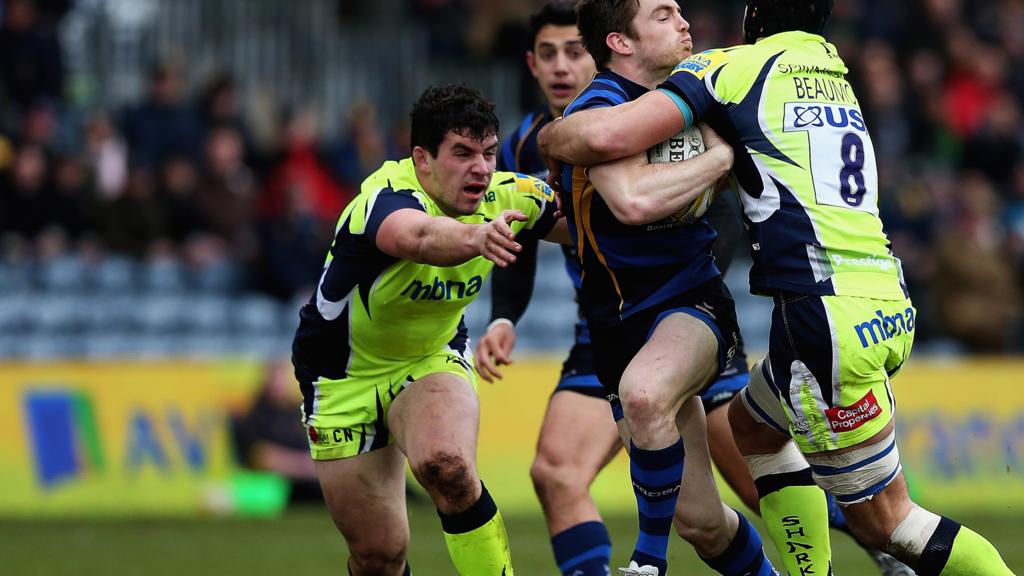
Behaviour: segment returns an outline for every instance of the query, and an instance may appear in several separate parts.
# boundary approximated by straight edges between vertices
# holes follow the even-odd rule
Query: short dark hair
[[[412,109],[410,141],[411,147],[420,146],[436,157],[441,143],[449,131],[463,136],[479,140],[498,134],[499,122],[495,112],[494,104],[485,98],[478,90],[463,83],[435,87],[431,87],[424,91]]]
[[[605,69],[611,57],[611,50],[607,45],[606,39],[609,34],[615,32],[633,36],[632,22],[639,9],[639,0],[581,0],[576,4],[577,24],[584,45],[593,58],[598,69]]]
[[[744,41],[752,45],[757,39],[774,35],[778,33],[797,30],[819,35],[823,34],[833,8],[833,0],[747,0],[744,24]]]
[[[528,27],[529,50],[534,49],[537,36],[542,28],[549,25],[558,26],[576,26],[577,18],[573,0],[550,0],[530,15]]]

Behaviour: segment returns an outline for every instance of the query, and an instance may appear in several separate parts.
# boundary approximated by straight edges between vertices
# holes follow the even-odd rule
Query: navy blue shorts
[[[675,296],[653,307],[640,311],[613,325],[602,325],[591,322],[589,326],[593,344],[595,372],[603,386],[616,420],[621,419],[622,411],[618,396],[619,381],[629,363],[647,341],[659,322],[670,314],[679,312],[689,314],[706,323],[716,336],[719,346],[719,371],[723,376],[708,384],[700,393],[707,410],[720,406],[732,398],[746,383],[748,373],[732,297],[719,276],[692,290]]]
[[[573,391],[590,397],[604,398],[606,394],[594,370],[593,349],[588,337],[585,341],[578,337],[563,365],[561,375],[555,392],[566,391]]]

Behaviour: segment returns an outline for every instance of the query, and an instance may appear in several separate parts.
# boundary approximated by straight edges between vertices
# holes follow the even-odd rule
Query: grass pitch
[[[324,507],[305,506],[291,509],[279,519],[109,520],[80,520],[0,521],[0,573],[15,576],[179,576],[184,575],[237,576],[315,574],[344,574],[345,549]],[[541,515],[517,512],[506,515],[515,569],[520,576],[557,575]],[[426,576],[455,574],[446,553],[437,516],[428,504],[410,505],[412,544],[409,556],[414,574]],[[990,539],[1015,573],[1024,573],[1024,549],[1018,545],[1024,522],[1016,518],[974,517],[961,520]],[[863,576],[879,573],[866,555],[843,534],[833,533],[834,563],[837,575]],[[634,515],[620,512],[606,517],[614,544],[614,560],[620,562],[628,556],[636,532]],[[713,575],[684,542],[676,538],[672,541],[669,558],[672,575]],[[777,558],[773,550],[769,550],[771,559]]]

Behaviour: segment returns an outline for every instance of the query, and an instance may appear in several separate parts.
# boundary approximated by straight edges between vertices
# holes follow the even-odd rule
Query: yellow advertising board
[[[893,386],[897,401],[898,445],[912,495],[923,504],[939,510],[964,509],[1019,515],[1024,514],[1024,362],[1013,360],[974,360],[961,362],[921,361],[911,364],[894,381]]]
[[[231,510],[235,466],[227,414],[251,402],[262,380],[263,368],[254,362],[200,362],[0,364],[0,515],[19,516],[102,514],[135,515],[190,515]],[[940,362],[914,359],[895,381],[900,451],[914,496],[924,505],[949,513],[965,508],[1024,516],[1024,361]],[[540,425],[561,365],[556,360],[524,359],[505,369],[507,379],[496,384],[480,383],[481,425],[479,460],[481,475],[503,509],[541,513],[528,476]],[[593,485],[593,491],[603,510],[634,507],[626,459],[621,454]],[[723,490],[732,503],[738,502]]]
[[[173,363],[59,364],[0,364],[0,514],[30,516],[68,514],[190,514],[230,507],[230,479],[234,465],[228,426],[228,408],[246,404],[260,383],[261,368],[256,364],[237,362],[195,364]]]
[[[897,403],[899,449],[913,496],[922,504],[947,513],[962,509],[1024,516],[1024,360],[977,360],[949,361],[913,358],[893,382]],[[506,381],[491,385],[481,382],[480,391],[482,411],[480,449],[481,475],[502,506],[540,507],[531,491],[528,471],[545,405],[558,377],[560,364],[553,360],[520,362],[505,368]],[[634,507],[626,458],[621,454],[595,482],[594,494],[603,510]],[[723,486],[723,496],[735,506],[739,501]]]

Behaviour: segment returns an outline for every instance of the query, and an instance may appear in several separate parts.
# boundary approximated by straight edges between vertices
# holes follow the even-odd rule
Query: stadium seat
[[[281,306],[278,302],[267,297],[253,295],[241,298],[232,304],[231,308],[232,324],[239,335],[258,334],[275,334],[280,331],[279,324],[281,317]]]
[[[0,262],[0,293],[5,294],[10,294],[28,292],[31,288],[31,282],[32,266],[27,263],[5,262]]]
[[[189,287],[199,292],[218,294],[226,294],[236,291],[241,283],[242,272],[235,263],[224,261],[192,270],[187,277]]]
[[[59,292],[63,293],[83,290],[86,277],[86,265],[78,258],[71,255],[66,255],[38,264],[37,275],[41,289],[46,292]]]
[[[146,263],[141,266],[139,282],[140,288],[147,293],[156,294],[180,294],[186,290],[183,267],[180,262],[168,259],[162,259],[157,261]]]
[[[186,304],[180,310],[182,323],[185,330],[192,334],[220,334],[230,331],[229,325],[231,301],[228,297],[209,295],[197,296],[190,297]]]
[[[0,335],[17,337],[26,332],[32,321],[32,310],[28,303],[30,299],[27,295],[18,293],[0,293]]]
[[[128,293],[136,291],[136,273],[137,264],[125,258],[115,256],[106,258],[96,266],[94,273],[94,290],[100,294],[111,295]]]
[[[137,314],[133,316],[138,319],[139,329],[148,337],[156,337],[171,334],[180,331],[184,322],[183,317],[183,309],[190,305],[182,296],[172,295],[147,294],[139,299]]]
[[[80,299],[72,295],[46,294],[31,300],[30,307],[33,311],[32,316],[34,329],[37,334],[58,337],[78,333],[85,323]]]

